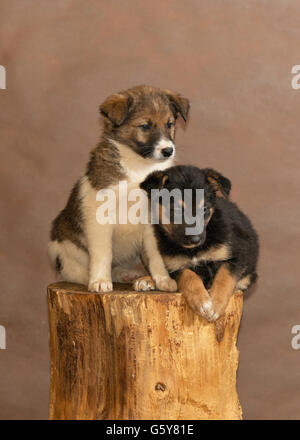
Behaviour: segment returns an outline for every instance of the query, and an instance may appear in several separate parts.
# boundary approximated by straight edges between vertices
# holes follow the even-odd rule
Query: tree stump
[[[238,365],[237,335],[242,311],[242,293],[238,292],[232,296],[225,316],[215,323],[210,323],[194,313],[187,305],[181,293],[149,292],[134,292],[127,286],[117,284],[115,292],[96,294],[88,292],[83,286],[67,283],[56,283],[48,286],[48,296],[50,319],[51,377],[50,408],[50,419],[143,420],[170,420],[241,419],[242,413],[236,390],[236,373]]]

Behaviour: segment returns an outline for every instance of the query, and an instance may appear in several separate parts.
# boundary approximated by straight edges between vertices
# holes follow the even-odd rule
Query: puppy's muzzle
[[[201,245],[204,243],[206,236],[205,232],[201,233],[203,234],[196,235],[192,235],[186,236],[184,242],[183,246],[186,248],[193,248]]]
[[[163,149],[162,148],[161,152],[163,156],[167,158],[168,157],[172,156],[174,149],[173,147],[168,147]]]

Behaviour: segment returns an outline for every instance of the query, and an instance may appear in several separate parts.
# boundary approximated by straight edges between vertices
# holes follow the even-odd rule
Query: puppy
[[[139,86],[111,96],[99,107],[104,120],[103,136],[97,147],[91,152],[85,175],[78,180],[71,193],[66,206],[55,219],[52,225],[49,253],[51,261],[61,279],[88,285],[90,291],[103,292],[112,291],[112,266],[116,274],[116,281],[127,281],[141,274],[141,271],[130,270],[139,260],[139,255],[143,248],[148,257],[149,269],[158,289],[176,291],[176,282],[169,277],[157,248],[153,244],[153,232],[151,226],[131,224],[118,224],[118,215],[116,215],[116,224],[99,224],[96,215],[99,204],[96,199],[98,191],[105,189],[112,190],[116,195],[116,207],[128,200],[120,200],[120,195],[117,190],[120,181],[126,181],[129,190],[137,188],[147,175],[155,170],[163,170],[172,164],[175,153],[175,125],[178,114],[186,121],[189,110],[189,103],[187,99],[174,92],[146,86]]]
[[[167,268],[174,278],[178,279],[178,288],[184,295],[190,306],[198,313],[209,320],[215,321],[224,313],[230,297],[236,289],[246,290],[256,279],[256,268],[259,247],[257,235],[250,221],[245,214],[241,212],[237,205],[228,200],[231,187],[230,181],[218,172],[211,169],[201,169],[191,166],[175,166],[163,171],[152,172],[140,185],[147,193],[150,200],[152,189],[180,190],[181,198],[176,200],[172,198],[170,202],[169,224],[165,221],[167,216],[161,198],[151,199],[154,209],[158,213],[159,223],[153,225],[157,245]],[[182,212],[183,221],[179,225],[174,222],[176,212],[188,210],[194,214],[195,219],[203,218],[202,230],[192,235],[187,235],[186,230],[192,225],[186,223]],[[149,277],[143,285],[145,289],[155,288]],[[196,194],[196,189],[203,189],[202,198],[197,201]],[[184,197],[184,189],[191,189],[192,197]],[[141,278],[135,282],[142,286]]]

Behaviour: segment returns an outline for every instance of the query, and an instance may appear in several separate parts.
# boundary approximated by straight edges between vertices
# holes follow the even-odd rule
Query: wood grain
[[[241,419],[242,413],[236,390],[236,373],[238,365],[237,335],[242,311],[242,295],[239,291],[231,298],[225,317],[214,323],[209,323],[189,309],[180,293],[148,292],[131,292],[128,286],[117,285],[115,292],[96,294],[87,292],[83,286],[66,283],[56,283],[48,287],[50,327],[51,373],[50,408],[50,419],[94,419],[98,420],[163,419],[173,420],[186,419]]]

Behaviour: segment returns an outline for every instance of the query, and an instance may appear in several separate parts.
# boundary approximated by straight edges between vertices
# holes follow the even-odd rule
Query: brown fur
[[[237,286],[236,284],[236,289],[247,290],[247,289],[251,283],[251,277],[252,276],[248,275],[247,276],[238,281]]]
[[[91,153],[89,162],[88,162],[86,174],[93,188],[98,190],[109,187],[110,185],[117,184],[121,180],[126,178],[124,171],[121,166],[120,161],[120,156],[117,148],[112,145],[108,140],[103,140]]]
[[[225,262],[219,269],[214,279],[210,292],[211,297],[213,304],[213,309],[219,316],[223,315],[228,304],[230,298],[234,291],[235,287],[237,283],[237,280],[232,273],[228,268]]]
[[[51,232],[51,240],[56,240],[60,242],[65,239],[69,240],[75,244],[80,248],[86,250],[85,247],[81,241],[82,233],[82,215],[79,196],[79,180],[74,186],[66,206],[60,213],[53,222]]]
[[[133,150],[137,151],[137,142],[151,144],[155,141],[155,137],[162,134],[166,137],[174,141],[175,135],[175,121],[179,112],[185,121],[189,110],[189,104],[188,100],[173,92],[166,90],[145,86],[139,86],[111,96],[100,106],[100,111],[104,118],[104,139],[112,139],[130,146]],[[141,131],[141,126],[150,123],[150,130]],[[166,125],[170,123],[170,128]]]
[[[192,270],[186,269],[181,272],[178,277],[178,285],[179,291],[181,291],[190,307],[196,312],[205,316],[205,312],[201,311],[204,305],[211,301],[213,311],[214,311],[216,317],[220,317],[224,314],[230,298],[234,291],[237,285],[237,280],[228,269],[228,268],[225,262],[219,269],[213,282],[211,289],[207,291],[200,277],[194,272]],[[207,314],[206,318],[211,321],[211,317]],[[216,318],[212,318],[213,321]]]
[[[186,300],[190,306],[194,310],[199,311],[199,307],[200,307],[205,303],[210,300],[210,296],[205,287],[200,277],[191,270],[186,269],[179,274],[178,283],[178,290],[182,292]]]

